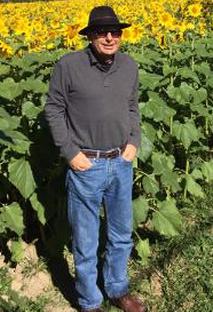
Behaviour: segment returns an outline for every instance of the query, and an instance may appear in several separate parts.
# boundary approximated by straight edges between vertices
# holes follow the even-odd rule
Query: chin
[[[108,49],[104,50],[106,49],[102,50],[102,53],[106,55],[112,55],[116,53],[117,49],[107,50]]]
[[[111,55],[115,54],[115,51],[103,51],[102,54],[105,55]]]

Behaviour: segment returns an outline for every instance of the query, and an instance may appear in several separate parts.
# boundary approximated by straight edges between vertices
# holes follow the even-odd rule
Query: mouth
[[[107,49],[111,49],[115,46],[113,45],[107,45],[103,44],[103,47]]]

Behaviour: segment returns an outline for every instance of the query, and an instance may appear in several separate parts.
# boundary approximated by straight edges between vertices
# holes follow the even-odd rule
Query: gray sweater
[[[136,63],[128,56],[120,52],[115,53],[114,62],[108,71],[104,71],[100,64],[88,46],[85,50],[67,54],[61,58],[55,66],[53,74],[50,83],[48,96],[45,108],[45,115],[50,127],[55,144],[60,147],[61,156],[65,157],[69,161],[83,148],[100,149],[105,150],[120,146],[126,143],[130,143],[138,147],[140,143],[140,132],[138,106],[137,100],[138,78],[138,71]]]

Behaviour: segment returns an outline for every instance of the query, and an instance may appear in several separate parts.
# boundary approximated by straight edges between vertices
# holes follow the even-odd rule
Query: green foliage
[[[43,312],[46,302],[46,299],[33,301],[23,296],[20,296],[18,292],[14,291],[11,287],[12,278],[11,278],[6,266],[2,268],[0,268],[0,281],[1,279],[0,288],[0,311],[9,312]]]
[[[17,235],[21,236],[23,233],[24,228],[23,219],[23,212],[17,202],[14,202],[7,206],[6,205],[2,207],[1,206],[0,223],[0,233],[4,232],[6,228],[10,229],[10,230],[15,232]]]
[[[20,192],[25,199],[26,199],[34,192],[36,185],[33,177],[31,168],[28,161],[27,161],[23,158],[17,159],[11,158],[8,168],[9,174],[9,180]]]
[[[138,164],[135,168],[135,184],[134,225],[150,230],[155,230],[162,235],[171,236],[180,234],[182,225],[180,214],[176,205],[176,199],[182,197],[190,199],[206,197],[202,186],[212,181],[213,166],[212,159],[213,115],[212,81],[211,83],[212,70],[211,53],[213,53],[212,37],[194,38],[180,44],[171,44],[169,48],[163,50],[153,41],[144,41],[142,52],[135,50],[131,54],[139,63],[140,82],[139,103],[141,118],[142,143],[138,156]],[[202,45],[202,50],[198,48]]]
[[[161,234],[169,236],[174,236],[180,233],[182,223],[180,214],[176,207],[175,202],[175,201],[171,199],[167,199],[166,201],[163,201],[159,203],[159,210],[154,213],[153,216],[152,223],[155,229]]]
[[[179,44],[171,44],[168,49],[161,49],[154,40],[145,40],[137,47],[130,47],[128,52],[137,60],[139,67],[140,84],[139,89],[139,103],[141,115],[141,128],[142,144],[138,156],[138,163],[135,167],[134,200],[134,226],[136,231],[142,227],[150,231],[157,231],[160,235],[173,236],[181,233],[181,218],[176,203],[176,199],[183,196],[191,200],[195,197],[204,198],[203,185],[213,180],[213,164],[211,159],[213,130],[212,107],[212,68],[211,57],[213,50],[211,37],[191,39]],[[67,51],[61,49],[57,51],[27,54],[20,58],[14,56],[11,60],[1,59],[0,64],[0,98],[1,102],[0,113],[0,200],[1,204],[0,231],[3,236],[15,240],[12,249],[14,259],[18,259],[21,254],[18,250],[19,242],[24,234],[28,229],[29,221],[27,217],[29,211],[34,211],[35,215],[31,220],[45,243],[58,241],[55,237],[59,223],[63,224],[66,218],[65,211],[64,176],[64,163],[59,159],[57,151],[53,146],[49,131],[44,119],[43,112],[48,84],[54,63]],[[141,241],[138,236],[138,254],[144,264],[149,257],[148,241]],[[64,238],[61,233],[61,239],[64,243]],[[17,221],[13,222],[13,215]],[[58,243],[61,247],[62,242]]]
[[[24,257],[24,251],[23,249],[21,240],[17,241],[12,241],[10,248],[10,249],[12,256],[11,260],[15,262],[20,262]]]
[[[0,232],[7,240],[12,239],[10,250],[12,254],[12,260],[16,262],[20,261],[22,257],[21,240],[23,235],[28,229],[28,224],[34,222],[33,226],[36,226],[34,218],[27,219],[28,211],[32,208],[35,212],[37,216],[37,222],[44,226],[52,217],[58,211],[63,212],[62,198],[64,197],[64,192],[59,193],[52,189],[54,181],[60,181],[63,170],[63,163],[60,164],[62,169],[58,170],[59,160],[56,149],[54,148],[46,125],[42,113],[44,107],[47,89],[51,71],[54,63],[60,56],[67,51],[59,51],[51,53],[27,54],[21,58],[15,57],[10,60],[0,60],[0,75],[1,79],[0,88],[0,98],[1,102],[0,113],[0,149],[1,153],[0,162],[0,198],[1,204],[0,211]],[[37,227],[37,235],[40,235],[45,241],[45,231],[41,226]]]
[[[181,234],[170,239],[163,238],[159,240],[152,241],[151,246],[151,255],[149,263],[145,267],[141,267],[141,263],[134,262],[130,268],[132,290],[140,293],[147,304],[150,311],[154,311],[163,312],[167,311],[186,312],[208,312],[212,311],[212,295],[213,291],[212,274],[213,249],[212,238],[212,231],[213,211],[212,207],[213,193],[212,183],[203,189],[206,195],[204,199],[195,199],[191,201],[188,200],[184,201],[179,200],[179,208],[183,217],[184,222]]]
[[[147,200],[141,196],[138,197],[138,198],[133,201],[133,210],[134,224],[134,228],[136,229],[140,223],[144,223],[146,220],[148,215],[149,207]]]
[[[145,240],[139,239],[138,243],[137,243],[135,248],[141,260],[140,259],[140,264],[143,265],[147,265],[148,263],[149,258],[151,255],[150,247],[149,244],[149,240],[147,239]]]

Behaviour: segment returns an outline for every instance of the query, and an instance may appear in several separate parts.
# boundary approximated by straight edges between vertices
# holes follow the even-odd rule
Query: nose
[[[111,32],[108,32],[106,38],[106,39],[110,41],[110,39],[111,41],[113,37],[112,36]]]

